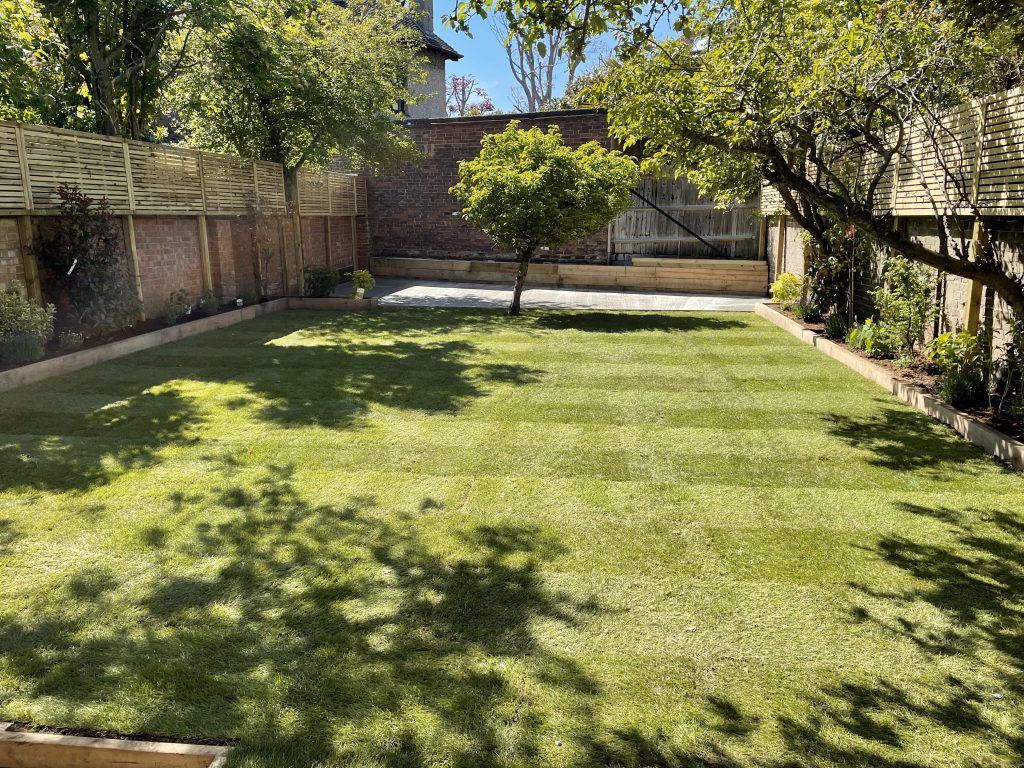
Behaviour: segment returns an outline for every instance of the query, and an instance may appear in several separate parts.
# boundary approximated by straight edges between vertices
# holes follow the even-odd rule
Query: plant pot
[[[361,287],[357,287],[355,290],[355,298],[360,299],[364,298],[365,289]]]

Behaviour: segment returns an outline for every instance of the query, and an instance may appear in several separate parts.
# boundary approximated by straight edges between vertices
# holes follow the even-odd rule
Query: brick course
[[[166,303],[170,294],[183,288],[191,300],[197,300],[203,291],[198,224],[197,219],[189,217],[135,217],[135,233],[144,305],[147,316],[156,316]]]
[[[12,218],[0,219],[0,291],[8,288],[16,281],[24,283],[24,275],[16,220]]]
[[[453,213],[460,209],[460,203],[447,192],[458,180],[458,161],[476,156],[479,152],[481,138],[486,134],[501,132],[511,119],[521,120],[524,128],[558,125],[568,145],[575,147],[592,140],[609,147],[606,115],[598,109],[528,115],[412,120],[407,123],[413,140],[424,156],[420,163],[367,177],[370,248],[374,256],[410,256],[479,257],[510,256],[508,250],[495,246],[488,235]],[[603,228],[593,235],[545,255],[558,258],[603,261],[607,258],[607,230]]]

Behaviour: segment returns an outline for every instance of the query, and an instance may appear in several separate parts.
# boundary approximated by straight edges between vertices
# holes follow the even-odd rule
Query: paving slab
[[[574,288],[526,287],[521,300],[523,308],[550,309],[679,311],[753,312],[756,305],[766,302],[767,298],[673,293],[644,293]],[[378,298],[380,306],[404,306],[504,308],[511,302],[512,286],[493,284],[417,281],[381,278],[367,296]]]

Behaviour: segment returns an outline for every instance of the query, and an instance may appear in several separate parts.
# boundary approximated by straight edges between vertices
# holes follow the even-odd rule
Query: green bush
[[[160,316],[165,325],[172,326],[184,317],[191,314],[193,308],[188,296],[187,290],[183,288],[170,293],[161,310]]]
[[[935,315],[934,289],[935,285],[935,274],[928,268],[901,257],[892,256],[886,259],[883,269],[883,285],[871,292],[882,323],[886,326],[892,353],[911,358],[924,341],[927,324]]]
[[[339,274],[337,269],[329,266],[321,265],[311,265],[304,268],[304,296],[319,298],[329,297],[339,282]]]
[[[963,406],[974,405],[984,401],[986,397],[986,374],[983,355],[976,335],[965,332],[954,333],[950,332],[936,337],[929,345],[927,351],[928,359],[938,365],[943,374],[939,387],[939,395],[953,406]]]
[[[140,317],[141,305],[136,294],[123,246],[122,228],[105,199],[95,200],[86,196],[75,186],[60,186],[59,191],[61,215],[53,220],[51,228],[44,228],[37,240],[35,253],[52,276],[47,289],[50,293],[65,293],[70,300],[70,310],[60,324],[79,330],[88,336],[103,336],[134,324]]]
[[[37,334],[19,331],[0,337],[0,364],[7,365],[17,365],[35,362],[42,358],[45,352],[45,343]]]
[[[863,351],[871,357],[884,357],[892,354],[892,347],[890,341],[890,331],[886,324],[876,322],[869,318],[862,324],[855,325],[851,330],[846,340],[850,347]]]
[[[83,334],[73,331],[64,331],[59,335],[58,345],[61,350],[67,352],[76,350],[82,347],[85,342],[85,338]]]
[[[801,299],[803,280],[798,276],[789,272],[780,274],[777,280],[771,284],[770,289],[774,301],[778,303],[783,310],[792,310]]]
[[[817,322],[821,320],[821,315],[816,305],[810,301],[802,298],[794,305],[792,310],[795,317],[802,322]]]
[[[219,296],[213,290],[207,290],[200,299],[199,306],[202,312],[207,315],[211,315],[215,314],[220,310],[222,302]]]
[[[255,290],[249,289],[241,291],[236,298],[241,298],[243,302],[243,306],[248,306],[256,304],[260,298],[258,294]]]
[[[10,288],[0,292],[0,364],[10,365],[32,362],[41,358],[45,351],[45,345],[53,333],[54,316],[55,312],[53,305],[40,306],[22,296],[23,287],[18,283]]]
[[[824,323],[824,335],[828,338],[834,340],[841,340],[847,338],[850,329],[848,320],[846,314],[841,311],[834,311],[825,318]]]
[[[355,270],[352,276],[355,289],[356,288],[362,288],[365,290],[371,290],[375,285],[375,279],[368,270]]]
[[[995,381],[995,407],[997,415],[1020,419],[1024,419],[1024,320],[1016,320],[1010,324],[1010,340],[996,370]]]

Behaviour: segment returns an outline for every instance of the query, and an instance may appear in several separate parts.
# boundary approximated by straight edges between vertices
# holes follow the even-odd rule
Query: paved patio
[[[579,288],[526,287],[522,297],[523,308],[553,309],[649,310],[654,311],[723,311],[752,312],[757,304],[767,300],[763,297],[745,297],[687,294],[622,292]],[[380,298],[381,305],[394,306],[470,307],[475,308],[504,308],[510,303],[512,292],[510,285],[411,281],[385,278],[378,280],[375,288],[366,295]]]

